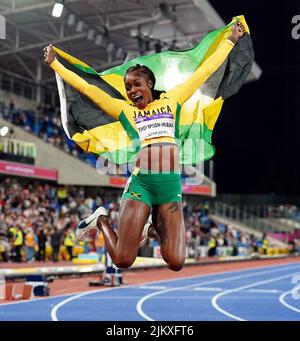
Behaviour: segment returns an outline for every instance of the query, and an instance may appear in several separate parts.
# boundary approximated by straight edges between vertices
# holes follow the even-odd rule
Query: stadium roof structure
[[[64,8],[61,18],[56,18],[51,15],[55,1],[43,0],[0,0],[0,13],[6,20],[6,39],[0,39],[0,72],[37,84],[50,87],[55,80],[53,74],[44,63],[42,49],[50,43],[81,59],[99,72],[142,54],[147,54],[167,49],[183,50],[193,47],[211,30],[224,25],[224,22],[207,0],[77,0],[64,0]],[[259,79],[262,70],[255,63],[248,77],[249,81]],[[225,18],[228,23],[232,18]],[[236,15],[241,13],[231,13]]]

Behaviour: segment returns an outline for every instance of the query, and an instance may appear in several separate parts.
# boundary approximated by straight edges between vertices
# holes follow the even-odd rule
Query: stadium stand
[[[4,104],[0,105],[0,117],[2,117],[16,126],[18,126],[31,133],[37,136],[46,142],[51,144],[75,157],[76,157],[94,167],[97,159],[94,155],[85,153],[71,140],[66,135],[63,130],[60,117],[60,112],[59,108],[56,108],[49,105],[42,105],[38,106],[36,111],[32,110],[24,110],[19,108],[15,108],[15,104],[11,101],[9,107]]]

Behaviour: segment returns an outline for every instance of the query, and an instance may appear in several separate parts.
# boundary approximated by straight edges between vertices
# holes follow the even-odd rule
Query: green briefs
[[[130,198],[131,199],[143,202],[149,206],[160,205],[171,202],[182,202],[182,196],[181,177],[180,173],[171,173],[165,174],[161,173],[153,174],[144,174],[139,171],[136,175],[132,174],[127,183],[122,196],[122,200]]]

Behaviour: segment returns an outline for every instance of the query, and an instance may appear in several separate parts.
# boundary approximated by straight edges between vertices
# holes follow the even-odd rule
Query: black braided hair
[[[137,71],[146,75],[153,85],[151,89],[152,95],[154,99],[159,99],[160,96],[164,91],[155,90],[154,87],[155,87],[156,79],[154,74],[151,69],[144,65],[137,64],[133,66],[132,66],[126,70],[125,79],[127,75],[127,74],[132,72]]]

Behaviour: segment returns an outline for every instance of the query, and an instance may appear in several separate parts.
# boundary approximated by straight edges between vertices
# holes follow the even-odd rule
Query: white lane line
[[[144,289],[159,290],[163,290],[167,288],[167,286],[156,286],[146,285],[142,285],[137,288],[139,289]]]
[[[35,297],[30,299],[13,302],[1,303],[0,306],[0,311],[2,306],[8,306],[12,305],[25,304],[38,302],[39,303],[43,301],[51,300],[55,300],[57,298],[63,297],[67,297],[82,293],[82,291],[78,291],[80,292],[76,292],[67,294],[60,294],[52,296],[42,297]],[[94,292],[98,292],[100,290],[94,290]]]
[[[281,293],[282,291],[275,289],[269,289],[271,290],[265,289],[251,289],[246,291],[249,291],[247,292],[260,293],[271,293],[269,294],[276,293]]]
[[[220,297],[236,292],[250,288],[264,284],[266,284],[270,283],[294,276],[296,274],[290,274],[286,275],[277,277],[267,280],[257,282],[246,285],[236,288],[227,290],[214,296],[211,301],[212,304],[215,309],[224,315],[233,319],[240,321],[246,321],[246,320],[236,315],[230,313],[224,309],[220,307],[218,303],[217,302]]]
[[[192,289],[195,291],[210,291],[217,292],[215,291],[219,292],[223,290],[222,288],[205,287],[204,287],[197,287]]]
[[[116,290],[120,288],[118,287],[114,287],[116,288],[111,288],[95,290],[91,291],[84,292],[70,297],[62,301],[54,306],[51,311],[51,317],[52,321],[59,321],[57,317],[57,311],[64,305],[68,303],[81,297],[95,293],[103,292],[105,291]]]
[[[300,313],[300,309],[297,308],[291,305],[285,301],[285,297],[290,294],[291,294],[292,291],[288,291],[286,292],[281,295],[280,294],[279,300],[281,304],[285,306],[285,307],[298,313]]]
[[[299,264],[295,264],[288,267],[272,270],[262,271],[253,272],[253,273],[235,276],[229,278],[214,280],[206,281],[208,282],[198,283],[194,284],[185,286],[173,288],[168,289],[157,292],[151,293],[141,298],[138,302],[136,306],[136,309],[138,313],[139,314],[145,319],[149,321],[155,321],[153,318],[146,314],[143,310],[143,304],[148,300],[158,295],[164,294],[169,292],[181,290],[189,288],[202,286],[212,284],[219,283],[223,283],[227,281],[239,279],[268,274],[271,273],[281,272],[286,270],[290,270],[295,268],[299,268]],[[252,269],[248,269],[248,271],[254,270]]]

